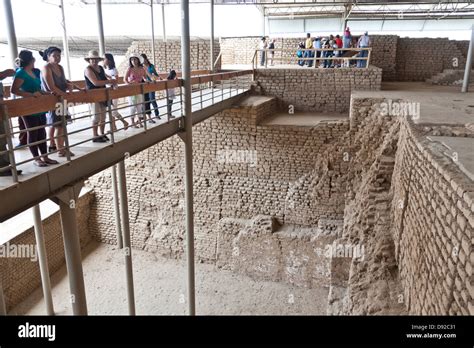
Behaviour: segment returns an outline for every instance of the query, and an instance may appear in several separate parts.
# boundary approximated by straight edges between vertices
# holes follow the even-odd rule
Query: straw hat
[[[87,62],[88,61],[91,59],[98,59],[103,60],[104,58],[99,56],[99,55],[98,51],[94,50],[90,50],[92,51],[89,51],[87,56],[84,58]]]

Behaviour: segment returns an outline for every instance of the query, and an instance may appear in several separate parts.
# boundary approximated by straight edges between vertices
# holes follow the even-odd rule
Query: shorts
[[[107,109],[105,105],[101,103],[91,103],[91,108],[93,116],[93,123],[96,124],[100,123],[104,123],[106,119],[106,111]]]

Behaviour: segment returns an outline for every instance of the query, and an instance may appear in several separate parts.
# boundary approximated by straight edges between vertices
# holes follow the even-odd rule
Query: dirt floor
[[[256,281],[245,276],[237,275],[229,271],[217,270],[212,264],[196,264],[196,311],[198,315],[325,315],[328,292],[327,288],[309,289],[300,288],[281,283]],[[186,271],[185,262],[165,259],[148,252],[132,250],[137,315],[183,315],[187,314],[186,291]],[[85,250],[83,263],[88,309],[90,315],[127,315],[128,311],[126,294],[124,254],[114,246],[95,242],[91,242]],[[72,315],[69,299],[69,286],[65,266],[52,277],[53,299],[56,315]],[[38,289],[22,303],[12,310],[9,314],[16,315],[46,315],[44,303],[42,297],[42,290]]]

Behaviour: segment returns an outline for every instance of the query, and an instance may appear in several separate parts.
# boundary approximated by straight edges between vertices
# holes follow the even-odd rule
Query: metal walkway
[[[175,118],[170,119],[166,112],[166,100],[156,97],[162,120],[153,119],[158,123],[146,122],[146,128],[136,128],[130,127],[126,130],[121,129],[109,134],[112,141],[108,143],[93,143],[91,137],[92,132],[89,126],[91,119],[89,114],[68,126],[68,141],[76,157],[58,159],[60,164],[41,168],[34,165],[32,161],[19,165],[17,169],[21,169],[24,173],[18,176],[17,182],[11,177],[0,177],[0,195],[2,202],[9,202],[0,206],[0,223],[5,220],[55,195],[62,190],[84,180],[93,175],[110,167],[139,152],[183,131],[183,109],[178,92],[172,113]],[[192,124],[196,124],[229,107],[249,93],[251,72],[247,71],[230,73],[216,74],[192,78],[199,89],[192,92]],[[14,151],[16,164],[32,158],[28,148]],[[211,81],[208,76],[219,76],[219,84],[215,84],[213,88],[203,87],[207,81]],[[127,106],[120,111],[130,124],[130,116]],[[57,159],[53,154],[51,159]],[[123,89],[131,88],[126,85]]]

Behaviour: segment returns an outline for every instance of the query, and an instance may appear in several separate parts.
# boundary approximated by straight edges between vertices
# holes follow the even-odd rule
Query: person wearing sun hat
[[[108,78],[103,67],[98,64],[104,59],[96,50],[90,50],[84,59],[89,63],[84,72],[85,81],[87,90],[91,90],[95,89],[104,88],[108,85],[117,85],[117,80],[113,78]],[[93,122],[92,126],[93,132],[93,142],[106,142],[110,140],[105,133],[105,123],[107,107],[107,102],[96,102],[91,104],[91,108],[93,116]]]

